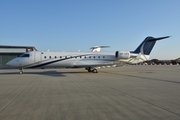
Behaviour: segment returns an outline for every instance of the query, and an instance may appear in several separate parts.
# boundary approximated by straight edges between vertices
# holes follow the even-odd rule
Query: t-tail
[[[156,42],[156,41],[161,40],[167,38],[171,37],[170,36],[166,36],[164,37],[155,38],[153,37],[146,37],[144,41],[143,41],[135,51],[132,52],[134,53],[138,53],[136,54],[140,53],[146,55],[150,55],[151,52]]]
[[[151,36],[147,37],[146,37],[144,41],[135,49],[136,50],[131,52],[131,56],[132,56],[129,62],[134,63],[136,63],[146,61],[149,59],[150,55],[151,52],[156,42],[156,41],[168,38],[171,36],[160,37],[158,38],[150,37]]]

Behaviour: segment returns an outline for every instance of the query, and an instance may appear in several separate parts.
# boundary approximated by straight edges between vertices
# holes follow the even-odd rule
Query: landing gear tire
[[[97,69],[93,69],[92,72],[93,73],[98,73]]]
[[[87,72],[92,72],[92,70],[89,66],[89,68],[85,68],[85,70],[89,71]]]
[[[18,69],[20,70],[20,75],[23,74],[23,68]]]
[[[88,67],[90,68],[85,68],[88,72],[97,73],[98,73],[97,69],[95,69]]]
[[[92,70],[90,69],[88,69],[88,72],[92,72]]]
[[[23,74],[23,71],[20,71],[20,74]]]

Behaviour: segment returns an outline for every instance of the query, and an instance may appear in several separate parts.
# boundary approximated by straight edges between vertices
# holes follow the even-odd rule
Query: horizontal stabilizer
[[[165,36],[165,37],[153,38],[148,41],[155,41],[165,39],[170,37],[172,36]]]

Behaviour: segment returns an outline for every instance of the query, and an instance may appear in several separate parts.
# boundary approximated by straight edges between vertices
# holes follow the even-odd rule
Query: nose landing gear
[[[23,74],[23,68],[19,68],[20,72],[20,74]]]

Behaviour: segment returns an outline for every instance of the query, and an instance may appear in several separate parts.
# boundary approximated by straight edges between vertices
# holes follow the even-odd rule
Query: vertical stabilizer
[[[167,36],[163,37],[156,38],[152,37],[146,37],[144,41],[139,45],[135,51],[132,52],[135,53],[139,54],[140,53],[145,55],[149,55],[151,52],[157,40],[161,40],[167,38],[171,37],[170,36]]]

